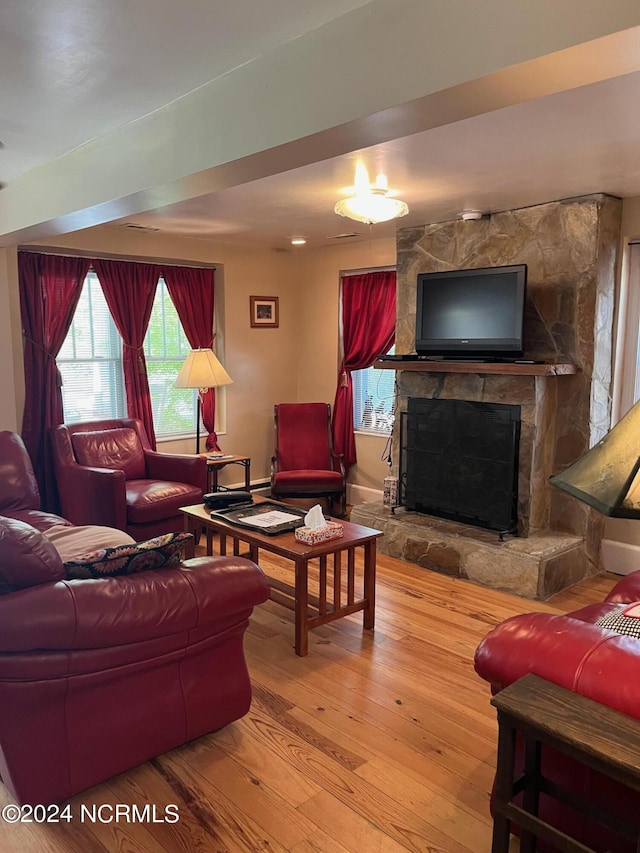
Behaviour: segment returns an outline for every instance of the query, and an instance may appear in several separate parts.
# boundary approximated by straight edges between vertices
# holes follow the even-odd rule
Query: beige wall
[[[57,238],[41,245],[98,254],[111,254],[137,258],[169,259],[217,264],[216,280],[223,282],[224,337],[224,364],[234,381],[227,389],[226,430],[219,435],[222,449],[251,456],[251,476],[253,481],[267,480],[273,447],[273,404],[280,401],[325,400],[333,405],[338,371],[338,305],[340,271],[395,264],[395,239],[372,240],[365,243],[335,246],[309,251],[275,252],[269,249],[240,249],[204,240],[173,238],[153,233],[142,234],[109,227],[96,227]],[[16,250],[0,250],[0,359],[9,367],[0,374],[0,386],[6,404],[0,410],[0,428],[19,430],[23,405],[23,371],[18,296]],[[358,463],[351,471],[350,482],[379,490],[388,467],[379,460],[386,441],[378,436],[356,435]],[[279,328],[249,328],[249,295],[279,296]],[[162,449],[173,452],[193,452],[194,439],[162,442]],[[242,481],[240,469],[230,466],[221,473],[220,482],[228,485]]]
[[[339,272],[382,266],[395,266],[396,260],[395,238],[348,244],[342,243],[306,252],[298,252],[296,256],[296,277],[301,297],[298,343],[299,372],[297,393],[299,400],[322,400],[333,403],[335,397],[339,364],[338,344]],[[357,465],[352,467],[349,476],[349,484],[382,491],[382,482],[388,471],[387,465],[380,460],[387,439],[383,437],[358,433],[356,439]]]

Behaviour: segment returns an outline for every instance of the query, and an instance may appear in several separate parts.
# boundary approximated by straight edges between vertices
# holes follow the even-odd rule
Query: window
[[[158,283],[149,324],[144,343],[144,348],[156,435],[169,435],[192,433],[196,418],[196,390],[174,388],[174,381],[191,348],[182,327],[162,276]]]
[[[616,367],[614,378],[614,397],[612,417],[613,425],[640,399],[640,244],[634,242],[629,245],[624,260],[622,281],[618,312],[617,342],[615,359]]]
[[[70,423],[94,419],[126,417],[126,401],[122,363],[122,345],[120,336],[108,308],[98,279],[93,271],[86,278],[72,324],[57,359],[63,382],[62,390],[65,421]],[[190,349],[175,308],[169,296],[164,279],[159,279],[144,347],[156,434],[162,436],[193,432],[196,415],[196,390],[174,389],[173,382]]]
[[[122,350],[121,339],[111,316],[96,274],[90,271],[85,280],[82,291],[70,329],[57,358],[57,364],[62,377],[62,391],[65,421],[71,423],[94,419],[126,417],[126,405],[122,364]]]
[[[354,407],[354,430],[361,432],[366,432],[390,434],[393,428],[394,418],[395,386],[395,370],[379,370],[371,367],[365,369],[352,372]],[[389,354],[394,352],[395,347],[390,347]]]

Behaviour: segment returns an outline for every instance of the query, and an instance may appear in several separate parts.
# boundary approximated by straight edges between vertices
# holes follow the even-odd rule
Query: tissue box
[[[300,541],[313,545],[336,538],[342,537],[344,533],[343,525],[336,522],[328,522],[327,525],[321,528],[310,528],[306,526],[302,526],[295,529],[295,538]]]

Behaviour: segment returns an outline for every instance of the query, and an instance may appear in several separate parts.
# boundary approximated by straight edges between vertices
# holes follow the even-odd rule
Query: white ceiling
[[[6,147],[0,158],[0,181],[8,181],[83,144],[156,109],[352,9],[365,5],[367,0],[205,0],[2,0],[0,8],[0,139]]]
[[[369,227],[334,215],[333,206],[352,182],[356,160],[363,159],[373,176],[379,170],[386,172],[391,188],[410,205],[403,225],[449,220],[468,208],[491,212],[600,191],[623,197],[640,194],[640,71],[529,101],[334,158],[116,221],[112,227],[132,224],[203,239],[284,247],[292,236],[305,235],[310,245],[326,245],[329,236],[353,231],[369,239]],[[367,4],[364,0],[181,0],[5,0],[0,11],[0,137],[5,147],[0,153],[0,181],[9,182],[89,141],[154,110],[217,77],[338,16]],[[372,226],[373,236],[393,234],[396,223]]]
[[[640,195],[640,72],[500,110],[232,188],[120,221],[159,228],[163,231],[232,242],[253,241],[276,247],[286,245],[288,236],[307,236],[310,245],[327,244],[327,237],[354,231],[369,239],[369,227],[333,214],[333,207],[351,181],[358,158],[364,160],[373,176],[377,167],[386,171],[390,186],[409,205],[410,213],[400,221],[403,227],[453,219],[466,208],[493,212],[602,191],[620,197]],[[372,226],[371,233],[379,237],[396,232],[394,222]]]

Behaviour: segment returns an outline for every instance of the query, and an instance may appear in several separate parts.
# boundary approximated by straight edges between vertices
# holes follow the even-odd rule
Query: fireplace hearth
[[[409,398],[407,410],[401,416],[400,457],[400,491],[402,504],[407,509],[507,533],[515,533],[517,526],[518,457],[521,406],[462,400]]]

